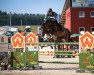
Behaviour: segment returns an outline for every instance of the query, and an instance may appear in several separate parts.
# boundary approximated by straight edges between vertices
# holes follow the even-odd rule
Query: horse
[[[62,25],[55,20],[48,20],[43,24],[42,29],[43,27],[43,36],[46,32],[46,34],[51,35],[49,34],[56,36],[57,38],[61,38],[65,39],[66,42],[69,42],[70,40],[70,32],[67,28],[63,27],[60,26]],[[57,41],[58,43],[58,40]],[[59,42],[60,42],[60,41],[59,40]]]
[[[47,34],[50,35],[51,33],[52,36],[56,36],[54,37],[53,37],[55,42],[69,42],[70,40],[70,31],[66,28],[61,26],[61,24],[57,22],[57,21],[52,19],[48,19],[42,26],[43,31],[43,35]],[[58,45],[59,49],[61,45]],[[64,38],[65,41],[63,41]]]

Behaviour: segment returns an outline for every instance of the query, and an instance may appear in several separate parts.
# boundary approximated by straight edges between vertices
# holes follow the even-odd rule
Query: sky
[[[59,14],[61,14],[61,12],[62,12],[65,0],[0,0],[0,10],[5,11],[9,13],[9,12],[14,13],[14,12],[17,13],[22,13],[37,14],[46,14],[49,8],[50,8],[54,9],[52,10]]]

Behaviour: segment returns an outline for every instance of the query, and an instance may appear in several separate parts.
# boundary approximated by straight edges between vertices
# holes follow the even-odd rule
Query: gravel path
[[[36,70],[24,70],[22,71],[18,70],[14,70],[0,71],[0,75],[94,75],[94,72],[93,74],[89,72],[82,73],[78,73],[75,71],[79,69],[79,65],[77,64],[67,64],[53,63],[39,63],[40,66],[42,66],[42,69]],[[78,57],[74,58],[54,58],[50,56],[40,56],[39,60],[42,61],[55,61],[70,62],[79,62],[79,58]]]

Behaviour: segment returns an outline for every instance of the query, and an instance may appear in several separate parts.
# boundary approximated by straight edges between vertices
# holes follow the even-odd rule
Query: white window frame
[[[79,27],[79,31],[80,34],[84,34],[85,32],[85,28],[86,27]],[[80,29],[83,28],[84,30],[82,32]]]
[[[94,11],[92,11],[90,12],[90,17],[94,17],[94,15],[91,15],[91,13],[92,12],[94,13]]]
[[[85,12],[83,11],[79,11],[79,18],[84,18],[85,16]],[[80,13],[83,13],[83,15],[80,15]]]
[[[92,31],[92,28],[94,28],[94,27],[92,27],[91,28],[91,33],[94,34],[94,31]]]

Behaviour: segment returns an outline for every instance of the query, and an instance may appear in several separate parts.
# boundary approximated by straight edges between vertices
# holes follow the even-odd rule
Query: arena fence
[[[94,36],[88,32],[85,33],[85,34],[80,37],[79,38],[79,43],[73,42],[74,43],[70,42],[64,42],[66,43],[58,42],[36,42],[37,41],[37,37],[31,33],[32,34],[27,35],[26,40],[27,38],[27,42],[25,42],[25,40],[24,36],[20,35],[19,33],[14,36],[18,36],[16,38],[16,43],[13,43],[17,45],[16,46],[15,48],[17,49],[15,49],[9,46],[12,44],[7,43],[7,45],[6,46],[2,45],[5,44],[1,42],[0,49],[1,47],[3,52],[3,49],[7,48],[10,50],[8,51],[9,50],[5,51],[8,52],[8,65],[10,64],[12,68],[17,68],[28,67],[32,66],[31,67],[39,66],[39,63],[55,63],[70,64],[78,64],[78,63],[72,62],[63,62],[59,61],[61,62],[55,61],[39,61],[39,53],[41,56],[42,52],[40,52],[40,48],[38,47],[46,45],[53,46],[54,51],[49,51],[49,49],[47,49],[48,51],[42,53],[44,53],[49,56],[52,55],[57,58],[63,57],[63,58],[67,56],[69,57],[71,56],[75,57],[73,56],[79,55],[79,64],[79,69],[84,70],[94,70]],[[18,43],[19,45],[23,42],[24,44],[24,48],[20,48],[20,47],[18,48]],[[29,46],[31,45],[35,47],[30,48],[26,47],[29,45]],[[34,43],[29,43],[30,41],[32,42],[33,40],[34,39],[35,42]],[[19,37],[21,41],[22,39],[22,42],[19,42],[18,39]],[[78,52],[78,54],[74,51],[77,50]],[[6,55],[2,55],[2,58],[0,58],[1,60],[3,57],[4,56]],[[15,41],[14,38],[13,41]],[[1,52],[0,56],[2,54]],[[3,65],[5,64],[3,63],[2,63]],[[77,47],[78,44],[78,49]],[[33,39],[31,39],[32,37]],[[78,50],[79,48],[79,52]]]

